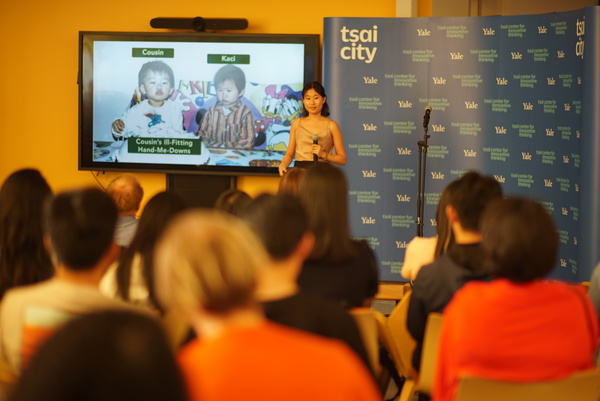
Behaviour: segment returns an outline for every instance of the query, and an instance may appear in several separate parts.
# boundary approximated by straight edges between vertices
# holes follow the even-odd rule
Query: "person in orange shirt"
[[[558,246],[557,230],[548,212],[536,201],[523,198],[508,198],[493,201],[486,209],[481,220],[482,247],[485,261],[496,279],[490,282],[470,282],[457,292],[445,310],[441,329],[437,371],[433,392],[433,401],[449,401],[455,398],[459,377],[469,375],[502,381],[525,382],[561,379],[578,371],[592,368],[599,335],[598,320],[591,302],[583,290],[577,286],[543,279],[554,267]]]
[[[180,350],[178,358],[192,401],[252,400],[261,401],[307,401],[371,401],[382,400],[379,392],[367,369],[346,344],[267,321],[255,296],[258,271],[270,261],[259,239],[244,222],[221,211],[192,210],[182,214],[173,221],[157,247],[156,256],[158,294],[164,305],[178,308],[185,313],[198,336]]]

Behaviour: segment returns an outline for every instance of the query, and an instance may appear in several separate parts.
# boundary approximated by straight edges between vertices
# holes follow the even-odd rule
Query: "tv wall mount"
[[[191,29],[198,32],[204,32],[207,30],[245,30],[248,26],[248,19],[232,19],[210,18],[194,17],[196,18],[177,18],[159,17],[151,20],[150,23],[151,27],[159,29]]]

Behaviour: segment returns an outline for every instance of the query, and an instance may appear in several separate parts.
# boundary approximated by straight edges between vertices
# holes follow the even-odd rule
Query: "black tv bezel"
[[[176,174],[196,174],[246,176],[279,176],[277,167],[193,165],[138,163],[93,161],[93,42],[98,41],[201,42],[246,43],[301,43],[305,45],[304,66],[304,83],[320,79],[320,36],[316,34],[280,34],[189,32],[182,33],[176,32],[119,32],[97,31],[79,31],[79,38],[78,102],[79,106],[78,119],[78,170],[95,171],[113,171]]]

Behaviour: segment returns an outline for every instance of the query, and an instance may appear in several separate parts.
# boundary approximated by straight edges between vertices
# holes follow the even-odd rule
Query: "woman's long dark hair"
[[[341,263],[354,260],[357,256],[357,251],[349,235],[347,198],[348,190],[346,178],[340,169],[328,163],[318,163],[313,167],[308,169],[299,184],[298,195],[308,213],[309,227],[316,237],[315,245],[308,259],[328,263]]]
[[[142,263],[142,274],[148,290],[150,303],[157,309],[161,310],[154,291],[153,266],[155,244],[167,225],[174,216],[186,208],[185,203],[182,198],[173,192],[161,192],[153,197],[144,208],[136,233],[130,245],[122,251],[116,273],[117,292],[124,300],[131,300],[129,296],[132,264],[136,254],[140,255]]]
[[[6,180],[0,190],[0,300],[8,289],[18,286],[36,283],[52,277],[54,273],[54,266],[43,242],[44,231],[43,226],[43,211],[45,201],[52,196],[52,191],[44,178],[37,169],[22,169],[11,174]]]

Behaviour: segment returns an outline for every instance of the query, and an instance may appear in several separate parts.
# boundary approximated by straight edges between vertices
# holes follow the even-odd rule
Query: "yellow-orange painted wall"
[[[40,169],[55,192],[76,186],[97,185],[96,178],[104,186],[118,173],[97,174],[77,170],[78,102],[77,74],[78,70],[78,31],[153,31],[148,22],[154,17],[177,17],[248,18],[249,26],[246,32],[259,33],[317,33],[322,35],[323,17],[395,17],[395,0],[382,0],[367,2],[360,0],[307,0],[299,2],[230,0],[226,1],[103,0],[97,1],[62,0],[33,0],[29,1],[1,1],[0,7],[0,182],[17,169],[31,167]],[[237,186],[253,195],[266,191],[274,191],[278,183],[278,177],[239,177]],[[146,191],[145,200],[165,188],[166,183],[165,174],[138,174]]]

